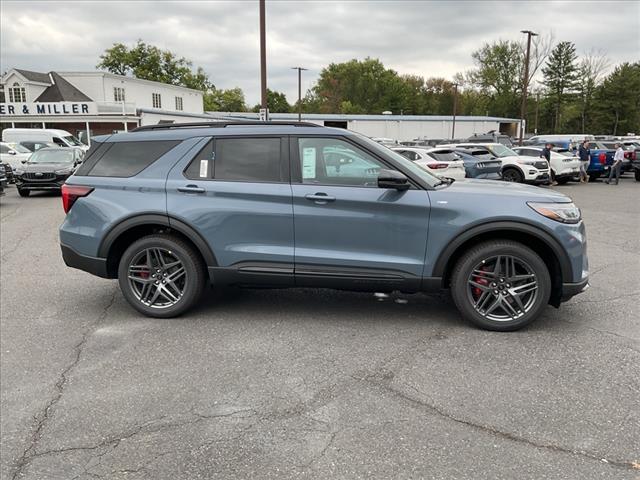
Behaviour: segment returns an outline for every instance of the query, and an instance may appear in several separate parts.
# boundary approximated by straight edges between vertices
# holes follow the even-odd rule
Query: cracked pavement
[[[446,295],[405,295],[406,304],[378,300],[370,294],[317,290],[213,290],[196,310],[177,320],[156,320],[138,316],[123,300],[116,283],[64,267],[57,242],[57,228],[64,217],[59,196],[44,194],[20,199],[12,186],[0,200],[0,400],[0,479],[163,479],[232,478],[635,479],[640,477],[640,217],[637,209],[640,187],[627,173],[618,187],[597,184],[558,186],[581,207],[588,231],[592,287],[557,310],[549,306],[540,320],[523,331],[504,334],[477,330],[462,321]]]

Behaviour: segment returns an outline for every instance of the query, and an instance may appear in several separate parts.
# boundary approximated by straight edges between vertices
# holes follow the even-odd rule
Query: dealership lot
[[[1,477],[42,479],[93,478],[563,478],[636,478],[640,472],[640,301],[640,185],[627,173],[619,186],[574,183],[556,188],[570,195],[583,212],[588,231],[592,288],[558,309],[548,307],[542,319],[522,331],[505,334],[477,330],[463,322],[446,295],[401,295],[379,300],[374,295],[323,290],[231,290],[215,293],[182,319],[160,320],[141,317],[125,303],[115,281],[103,280],[63,266],[56,233],[64,215],[59,196],[39,193],[20,199],[12,186],[0,200],[1,270]]]

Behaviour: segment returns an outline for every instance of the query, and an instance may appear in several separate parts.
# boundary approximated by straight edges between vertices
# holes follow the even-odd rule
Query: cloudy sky
[[[451,78],[455,73],[472,67],[471,52],[483,43],[501,39],[521,39],[520,29],[529,29],[546,34],[552,32],[556,40],[574,41],[580,54],[596,48],[606,52],[613,63],[640,60],[640,1],[500,1],[496,2],[470,1],[340,1],[304,2],[267,0],[267,29],[268,83],[270,88],[285,92],[291,103],[297,98],[297,76],[290,67],[300,65],[310,69],[304,73],[303,90],[309,88],[322,67],[330,63],[371,56],[402,73]],[[188,58],[204,68],[218,88],[242,87],[250,105],[259,101],[258,0],[181,2],[159,1],[20,1],[0,0],[0,67],[2,71],[15,67],[39,71],[93,70],[102,52],[115,42],[134,43],[138,38]]]

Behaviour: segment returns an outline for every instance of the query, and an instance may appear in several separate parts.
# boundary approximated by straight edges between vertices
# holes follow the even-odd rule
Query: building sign
[[[94,102],[38,102],[34,103],[0,103],[0,117],[5,116],[63,116],[86,115],[95,115],[98,113],[97,104]]]

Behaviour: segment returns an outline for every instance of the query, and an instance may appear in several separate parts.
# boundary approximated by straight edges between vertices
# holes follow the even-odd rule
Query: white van
[[[53,143],[59,146],[66,147],[72,147],[79,148],[86,151],[89,147],[81,142],[71,134],[65,130],[51,129],[17,128],[7,128],[2,131],[2,141],[9,143],[17,143],[25,141],[41,141],[47,143]]]

